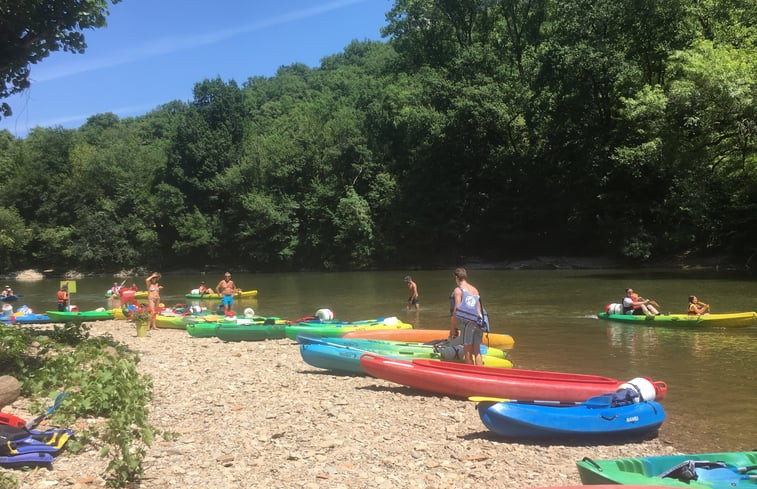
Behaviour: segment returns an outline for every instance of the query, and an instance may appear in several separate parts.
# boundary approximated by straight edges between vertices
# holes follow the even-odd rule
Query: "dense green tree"
[[[52,0],[41,2],[37,0],[0,0],[0,100],[22,91],[30,86],[30,65],[38,63],[52,52],[61,50],[78,53],[83,53],[87,47],[82,30],[104,27],[109,13],[108,0]],[[12,114],[11,107],[3,101],[0,105],[0,115],[7,116]],[[116,4],[121,0],[110,0],[110,4]]]

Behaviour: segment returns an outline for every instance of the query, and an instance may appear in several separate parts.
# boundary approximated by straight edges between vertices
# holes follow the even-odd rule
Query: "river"
[[[626,380],[640,376],[666,381],[670,389],[663,404],[669,417],[659,434],[682,452],[734,451],[757,448],[757,428],[752,411],[757,389],[757,327],[700,329],[618,324],[596,319],[608,302],[619,302],[628,286],[661,304],[662,312],[683,313],[691,294],[712,305],[713,312],[757,311],[757,281],[751,276],[710,271],[540,270],[469,270],[469,281],[478,287],[491,318],[493,331],[512,335],[516,343],[509,355],[516,367],[604,375]],[[449,296],[454,284],[451,270],[410,272],[419,287],[421,310],[406,311],[407,288],[403,281],[406,271],[327,273],[233,274],[233,278],[242,289],[258,289],[258,297],[238,302],[236,309],[252,307],[257,314],[293,319],[312,314],[323,306],[332,309],[339,319],[350,320],[395,316],[420,328],[449,328]],[[54,308],[59,279],[46,279],[35,282],[8,282],[21,297],[13,306],[25,304],[40,312]],[[82,310],[113,306],[103,295],[114,279],[106,276],[80,279],[71,301]],[[198,274],[164,274],[162,298],[166,305],[187,302],[183,295],[205,279],[213,288],[223,274],[205,276]],[[135,283],[144,290],[144,277],[137,278]]]

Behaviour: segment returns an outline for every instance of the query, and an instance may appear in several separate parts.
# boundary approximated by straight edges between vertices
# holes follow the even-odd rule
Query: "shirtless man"
[[[231,311],[233,304],[233,298],[235,293],[239,290],[231,279],[231,275],[230,272],[226,272],[224,278],[217,284],[216,290],[222,297],[222,303],[224,306],[224,311],[227,312]]]
[[[408,275],[404,277],[404,281],[407,283],[409,291],[409,297],[407,301],[406,309],[409,311],[411,305],[414,305],[416,310],[420,309],[419,308],[419,297],[418,293],[417,284],[412,280],[411,276]]]

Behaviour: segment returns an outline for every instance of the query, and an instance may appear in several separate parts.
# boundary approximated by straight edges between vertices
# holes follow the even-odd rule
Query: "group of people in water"
[[[627,288],[625,297],[622,302],[622,310],[623,314],[627,314],[653,316],[660,315],[659,304],[655,301],[650,299],[646,299],[640,296],[631,288]],[[688,299],[688,305],[687,314],[692,315],[699,316],[710,313],[710,305],[700,301],[696,295],[690,295]]]
[[[148,295],[147,297],[149,314],[148,329],[157,329],[156,321],[156,317],[159,310],[160,298],[160,291],[163,287],[159,283],[162,276],[159,272],[154,272],[145,279]],[[220,280],[215,289],[221,298],[225,313],[230,312],[233,307],[235,294],[241,291],[231,278],[231,272],[226,272],[223,279]],[[213,293],[213,289],[206,287],[205,281],[202,281],[198,290],[201,295]]]

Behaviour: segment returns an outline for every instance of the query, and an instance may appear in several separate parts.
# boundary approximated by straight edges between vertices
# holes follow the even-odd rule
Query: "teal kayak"
[[[386,340],[379,340],[356,338],[333,337],[328,339],[329,343],[370,351],[403,352],[409,352],[430,355],[425,358],[430,358],[432,353],[437,353],[444,356],[448,349],[456,346],[447,341],[437,343],[436,345],[413,342],[406,342]],[[506,358],[506,353],[502,350],[481,345],[481,353],[490,357]],[[296,339],[300,343],[313,341],[314,337],[311,335],[299,334]],[[462,345],[462,339],[458,342]]]
[[[360,362],[360,357],[366,353],[370,353],[393,359],[410,361],[414,359],[424,359],[446,361],[463,362],[463,356],[449,359],[442,358],[441,354],[432,350],[422,351],[402,350],[401,348],[385,349],[378,348],[370,350],[356,348],[338,344],[330,341],[337,338],[323,338],[306,335],[298,335],[297,339],[300,344],[300,352],[304,361],[313,367],[361,374],[365,374]],[[483,357],[484,364],[490,367],[508,368],[512,367],[512,362],[503,358],[484,356]]]

